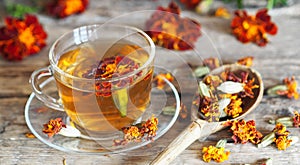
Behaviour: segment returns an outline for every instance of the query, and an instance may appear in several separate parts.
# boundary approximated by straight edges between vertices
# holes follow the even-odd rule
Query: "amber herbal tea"
[[[62,71],[73,76],[73,78],[68,78],[61,74],[54,74],[57,84],[60,97],[65,110],[73,123],[82,130],[90,133],[112,132],[128,126],[138,119],[142,115],[149,103],[150,99],[151,84],[153,71],[153,66],[151,65],[141,70],[137,70],[147,62],[149,55],[144,49],[126,40],[112,41],[99,41],[99,40],[83,44],[78,47],[69,50],[62,54],[58,60],[57,65]],[[80,77],[80,82],[75,79]]]

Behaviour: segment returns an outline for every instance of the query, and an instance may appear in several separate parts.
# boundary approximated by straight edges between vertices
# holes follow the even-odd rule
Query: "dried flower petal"
[[[233,134],[232,138],[235,142],[236,143],[240,143],[244,144],[248,142],[249,141],[254,144],[258,144],[263,136],[258,130],[256,130],[255,122],[256,121],[252,120],[246,122],[245,120],[233,120],[235,121],[227,122],[226,121],[225,126],[230,126],[230,130],[231,130]]]
[[[32,133],[27,133],[24,135],[28,138],[36,138],[34,134]]]
[[[213,160],[217,162],[224,162],[222,161],[228,160],[228,156],[230,155],[230,151],[226,151],[225,148],[226,141],[222,140],[220,140],[217,144],[216,146],[203,147],[202,151],[203,155],[203,160],[206,162],[211,162],[209,161]]]
[[[293,126],[296,127],[300,127],[300,115],[296,110],[294,113],[293,122]]]
[[[221,17],[227,19],[228,19],[232,16],[231,15],[228,10],[224,7],[220,7],[216,9],[218,10],[215,11],[215,16],[217,17]]]
[[[54,119],[51,119],[48,123],[43,125],[44,126],[43,130],[43,134],[44,133],[48,135],[48,137],[52,137],[56,134],[60,132],[59,131],[63,128],[62,127],[66,128],[66,125],[63,123],[62,118],[58,118]]]
[[[210,68],[210,70],[216,69],[216,68],[220,67],[220,60],[218,58],[210,57],[212,58],[208,58],[204,59],[203,64],[204,65]]]
[[[288,78],[288,77],[283,80],[283,83],[286,85],[287,89],[288,90],[278,90],[277,93],[279,95],[283,95],[291,99],[293,98],[297,100],[299,98],[299,94],[297,90],[298,83],[296,82],[298,81],[296,81],[294,76],[290,77],[292,78]]]
[[[250,67],[252,66],[254,57],[250,56],[247,56],[247,57],[242,58],[237,61],[238,64],[243,65]]]
[[[239,10],[235,12],[235,16],[236,15],[233,19],[231,23],[231,27],[234,35],[236,36],[238,40],[244,43],[250,42],[254,42],[255,43],[259,46],[265,46],[268,42],[267,33],[273,35],[277,34],[277,26],[272,22],[271,21],[271,17],[267,14],[268,10],[266,9],[262,9],[257,12],[255,16],[249,15],[248,15],[246,11],[242,10]]]
[[[274,143],[275,142],[278,149],[281,150],[286,150],[286,148],[290,146],[290,142],[291,144],[292,140],[290,140],[286,137],[288,136],[279,136],[279,137],[274,139]]]
[[[230,100],[231,100],[230,104],[226,107],[225,106],[224,111],[227,115],[228,116],[232,116],[230,117],[234,118],[238,116],[242,113],[243,110],[241,106],[243,102],[242,102],[241,98],[238,98],[237,95],[232,95],[234,96],[231,96]]]
[[[198,38],[201,35],[200,30],[201,25],[197,22],[191,19],[187,18],[181,18],[179,14],[180,14],[180,10],[176,3],[171,2],[168,7],[169,8],[158,7],[156,11],[146,23],[145,30],[156,44],[163,47],[168,49],[181,50],[187,50],[193,48],[193,44]]]
[[[115,146],[121,145],[125,145],[129,142],[135,141],[136,142],[140,142],[145,135],[147,135],[146,140],[153,140],[153,139],[156,135],[158,128],[158,118],[154,117],[154,115],[152,115],[152,117],[145,122],[143,122],[143,123],[131,126],[122,128],[122,130],[124,134],[124,138],[121,140],[115,140],[113,141]]]
[[[5,22],[6,26],[0,27],[0,52],[4,57],[5,59],[10,60],[21,60],[25,57],[40,52],[41,49],[46,46],[46,42],[47,34],[44,30],[42,26],[39,22],[36,16],[32,15],[26,15],[24,19],[20,19],[11,17],[6,17]]]
[[[163,89],[166,84],[167,83],[163,80],[166,79],[171,82],[175,79],[174,78],[171,73],[161,73],[157,75],[156,75],[153,80],[155,84],[156,84],[158,89]]]
[[[78,14],[84,12],[86,9],[89,3],[89,0],[51,0],[47,5],[47,10],[49,14],[55,16],[59,18],[63,18],[74,14]]]

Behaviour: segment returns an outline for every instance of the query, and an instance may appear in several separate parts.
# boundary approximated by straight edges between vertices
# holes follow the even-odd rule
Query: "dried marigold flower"
[[[230,155],[230,151],[225,151],[225,148],[223,147],[219,148],[214,146],[210,146],[208,147],[203,147],[202,151],[203,155],[203,160],[206,162],[211,162],[209,161],[213,160],[217,162],[222,162],[226,160],[228,160],[228,156]]]
[[[42,126],[44,126],[43,130],[43,134],[44,133],[48,135],[48,137],[52,137],[56,134],[60,132],[59,131],[63,128],[62,127],[66,128],[66,125],[63,123],[62,118],[55,118],[57,119],[52,119],[47,123]]]
[[[152,140],[154,136],[155,138],[156,134],[156,133],[158,129],[158,118],[154,117],[154,115],[150,118],[152,119],[148,119],[143,125],[142,123],[142,128],[141,130],[142,134],[147,134],[147,139],[150,140],[148,139]]]
[[[293,126],[295,127],[299,127],[300,125],[300,114],[296,111],[294,112],[293,121]]]
[[[298,83],[296,82],[298,81],[296,81],[294,76],[290,77],[292,78],[288,78],[288,77],[283,80],[283,83],[286,85],[287,89],[288,90],[278,90],[277,93],[278,95],[285,96],[291,99],[292,98],[296,99],[296,101],[299,97],[299,94],[297,90]]]
[[[228,19],[232,16],[231,15],[228,10],[224,7],[218,7],[215,12],[215,16],[217,17],[221,17],[227,19]]]
[[[146,23],[145,30],[156,44],[163,47],[168,49],[181,50],[186,50],[191,49],[195,46],[193,45],[201,34],[200,30],[201,26],[198,22],[188,18],[180,18],[180,10],[176,3],[171,2],[167,8],[162,7],[158,7],[156,11]]]
[[[206,97],[206,96],[204,97],[198,97],[198,99],[193,102],[195,106],[196,105],[200,107],[199,108],[198,111],[201,112],[204,116],[202,117],[206,118],[204,119],[210,122],[214,122],[219,121],[220,112],[219,111],[219,106],[217,98]]]
[[[156,85],[158,89],[163,89],[165,87],[166,83],[164,80],[165,79],[166,79],[171,82],[175,79],[174,78],[171,73],[160,73],[154,77],[153,80]]]
[[[113,140],[114,144],[114,146],[122,145],[126,145],[128,143],[133,141],[138,142],[140,142],[145,135],[147,135],[146,139],[149,140],[153,140],[153,139],[156,135],[156,133],[158,129],[158,118],[156,118],[153,114],[152,117],[145,122],[143,122],[143,123],[131,126],[122,128],[122,130],[124,134],[124,138],[121,140]]]
[[[194,9],[201,1],[202,0],[180,0],[180,2],[184,4],[186,7],[190,9]]]
[[[286,147],[287,149],[290,145],[292,141],[293,140],[288,139],[287,136],[279,136],[278,138],[274,138],[274,142],[276,143],[276,147],[280,150],[286,150]]]
[[[51,0],[47,5],[47,12],[51,15],[55,16],[59,18],[63,18],[74,14],[78,14],[84,12],[88,6],[89,2],[89,0]]]
[[[229,105],[226,107],[225,107],[224,111],[227,115],[228,116],[232,116],[230,117],[234,118],[240,115],[240,112],[241,114],[243,110],[241,106],[242,104],[243,103],[241,98],[237,98],[239,97],[236,95],[234,95],[230,97],[231,101]]]
[[[249,15],[248,15],[246,11],[242,10],[239,10],[235,12],[235,16],[232,21],[231,24],[232,31],[236,38],[243,43],[252,42],[256,43],[259,46],[265,46],[268,42],[267,33],[273,35],[277,34],[277,26],[272,22],[271,21],[271,17],[267,14],[268,10],[266,9],[262,9],[257,12],[255,16]]]
[[[254,57],[252,56],[246,56],[248,57],[244,57],[240,59],[238,59],[237,64],[244,65],[250,67],[252,66]]]
[[[230,122],[230,121],[225,123],[224,125],[226,126],[230,126],[230,130],[231,130],[233,134],[232,138],[235,142],[236,143],[240,143],[244,144],[248,142],[249,141],[254,144],[258,144],[263,136],[256,128],[255,122],[254,120],[250,120],[246,122],[245,120],[235,120]]]
[[[278,122],[272,132],[274,132],[276,136],[287,136],[291,133],[288,131],[287,132],[286,126],[282,125],[284,124],[279,123]]]
[[[26,15],[24,19],[15,18],[11,17],[6,17],[5,22],[5,26],[0,28],[0,52],[6,60],[21,60],[25,57],[40,52],[41,49],[46,46],[46,42],[47,34],[44,30],[42,25],[39,22],[36,16],[32,15]]]

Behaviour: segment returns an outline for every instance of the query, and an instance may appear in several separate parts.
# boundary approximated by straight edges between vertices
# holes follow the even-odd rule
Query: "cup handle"
[[[63,105],[59,103],[60,102],[56,99],[48,95],[43,93],[41,89],[43,82],[39,82],[39,80],[43,77],[49,77],[53,76],[52,72],[50,67],[46,67],[37,70],[33,72],[31,76],[29,81],[31,84],[33,91],[37,98],[41,101],[48,107],[56,110],[63,111],[64,111]]]

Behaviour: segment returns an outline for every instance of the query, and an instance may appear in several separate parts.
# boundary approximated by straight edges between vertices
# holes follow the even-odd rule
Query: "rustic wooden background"
[[[63,164],[64,158],[68,165],[75,164],[148,164],[157,154],[146,154],[142,156],[131,154],[122,154],[96,155],[72,154],[66,153],[53,149],[36,139],[27,138],[24,134],[30,132],[24,120],[24,106],[29,96],[32,91],[28,82],[29,77],[34,70],[48,65],[48,55],[49,47],[60,35],[74,27],[86,24],[103,23],[112,19],[117,22],[130,24],[142,28],[150,12],[132,12],[137,11],[154,10],[159,5],[167,6],[170,1],[134,0],[107,0],[103,1],[97,0],[90,0],[90,7],[85,13],[60,20],[55,19],[43,14],[38,16],[49,34],[47,47],[41,52],[20,62],[9,62],[0,58],[0,164],[6,165],[11,164]],[[232,62],[243,56],[255,56],[254,67],[261,73],[266,87],[279,83],[283,78],[294,75],[300,81],[300,35],[299,31],[300,21],[300,4],[295,4],[289,7],[273,9],[270,13],[274,22],[278,25],[279,31],[277,35],[269,37],[271,42],[266,46],[262,48],[252,44],[243,45],[230,34],[230,20],[204,15],[199,15],[191,11],[183,10],[183,15],[191,17],[201,23],[203,31],[210,37],[219,53],[222,60]],[[272,158],[274,164],[291,164],[296,165],[300,163],[300,142],[284,151],[279,151],[273,146],[260,149],[250,143],[245,145],[229,143],[227,147],[231,152],[230,159],[221,164],[259,164],[263,159]],[[265,122],[266,119],[271,117],[275,118],[285,115],[289,107],[300,111],[300,102],[283,98],[270,98],[265,96],[256,110],[249,114],[246,119],[254,119],[257,123],[258,130],[265,134],[271,131],[275,127]],[[172,164],[203,164],[201,150],[203,146],[214,145],[220,138],[231,138],[226,129],[208,137],[204,142],[196,141],[178,157]],[[163,137],[176,137],[189,121],[177,121],[168,133],[156,142],[164,145],[171,140]],[[196,47],[203,56],[218,56],[210,46],[200,46],[207,40],[207,36],[203,36],[197,43]],[[188,62],[198,60],[200,58],[188,51],[179,54]],[[176,68],[176,64],[161,56],[160,62],[171,68]],[[300,128],[290,128],[291,134],[300,136]],[[1,1],[1,21],[6,14],[3,9],[3,1]],[[253,13],[257,9],[248,9]]]

